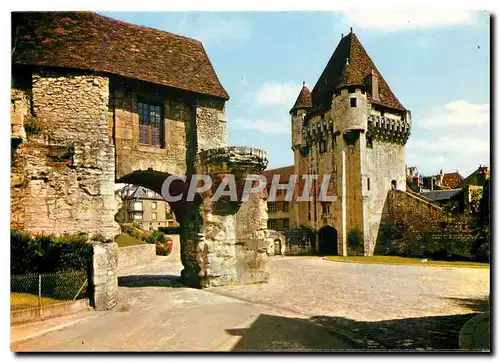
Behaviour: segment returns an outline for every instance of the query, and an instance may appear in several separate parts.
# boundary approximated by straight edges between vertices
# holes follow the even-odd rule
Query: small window
[[[285,201],[284,203],[283,201],[283,210],[284,212],[288,212],[289,210],[289,202]]]
[[[350,98],[350,107],[357,107],[357,99],[355,98]]]
[[[367,178],[367,189],[370,190],[370,178]]]
[[[393,189],[397,189],[397,182],[396,180],[392,180],[391,183],[391,188]]]
[[[276,230],[277,228],[277,220],[275,219],[268,219],[268,229],[271,229]]]
[[[328,203],[322,203],[322,213],[326,215],[330,214],[330,204]]]
[[[152,202],[151,208],[153,209],[157,209],[157,203],[156,202]]]
[[[320,141],[319,148],[320,153],[324,153],[327,152],[327,144],[326,139],[325,141],[324,139]]]
[[[268,204],[268,211],[271,212],[276,212],[276,204],[271,202],[269,203]]]
[[[150,215],[152,216],[152,220],[157,220],[157,214],[158,213],[154,212]]]
[[[162,146],[163,130],[162,124],[161,109],[160,105],[151,104],[147,104],[142,102],[138,102],[139,128],[139,143],[149,145],[160,147]]]
[[[283,219],[283,227],[284,229],[288,229],[289,227],[289,220],[290,219],[287,218]]]

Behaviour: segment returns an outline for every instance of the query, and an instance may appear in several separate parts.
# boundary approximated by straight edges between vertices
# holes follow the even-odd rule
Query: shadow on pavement
[[[180,282],[180,277],[176,275],[130,275],[128,276],[122,276],[118,277],[118,285],[122,287],[167,287],[174,288],[187,287]]]
[[[249,328],[226,330],[228,334],[241,336],[239,342],[233,347],[232,351],[301,351],[341,351],[347,349],[361,351],[414,351],[459,350],[458,342],[460,329],[475,313],[470,314],[426,317],[368,322],[362,322],[340,317],[320,316],[315,316],[308,319],[292,318],[262,314],[255,320]]]
[[[443,298],[449,300],[456,302],[459,305],[463,307],[468,308],[474,311],[475,312],[486,312],[490,311],[490,302],[489,298],[476,299],[474,298]]]

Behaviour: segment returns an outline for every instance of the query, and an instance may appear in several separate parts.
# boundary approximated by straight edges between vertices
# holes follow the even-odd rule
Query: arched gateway
[[[86,233],[91,241],[93,235],[100,234],[107,242],[94,242],[93,277],[95,309],[113,309],[117,302],[117,244],[112,241],[121,229],[114,219],[119,206],[114,193],[115,181],[139,185],[160,193],[163,181],[169,175],[186,176],[186,185],[194,174],[209,175],[216,186],[223,174],[234,174],[238,185],[250,174],[258,174],[268,165],[264,151],[243,147],[227,147],[225,104],[230,97],[220,83],[201,42],[160,31],[116,21],[93,13],[17,13],[13,15],[11,112],[12,130],[11,226],[35,233]],[[203,287],[233,283],[267,282],[269,274],[266,267],[268,241],[264,193],[254,193],[246,203],[232,200],[211,201],[214,190],[210,189],[191,202],[179,201],[170,205],[181,227],[181,258],[184,268],[181,275],[187,284]],[[91,37],[80,36],[86,28],[95,30]],[[126,54],[115,49],[136,49]],[[178,184],[173,186],[182,191],[183,185]]]
[[[325,255],[338,255],[338,245],[337,230],[330,226],[325,226],[318,230],[319,246],[319,253]]]

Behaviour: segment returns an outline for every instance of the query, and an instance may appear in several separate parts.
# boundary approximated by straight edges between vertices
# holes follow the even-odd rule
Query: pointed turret
[[[340,88],[348,86],[361,86],[368,90],[369,97],[371,102],[386,107],[401,111],[405,111],[404,107],[393,93],[383,77],[351,28],[351,32],[342,38],[339,43],[312,91],[311,96],[313,109],[328,109],[331,104],[333,94]],[[375,82],[371,82],[374,76],[376,76]],[[371,85],[377,85],[376,89]]]
[[[302,109],[307,109],[311,108],[312,104],[311,97],[311,93],[307,86],[306,87],[305,82],[303,82],[303,86],[296,100],[294,105],[290,111],[290,113],[297,110]]]

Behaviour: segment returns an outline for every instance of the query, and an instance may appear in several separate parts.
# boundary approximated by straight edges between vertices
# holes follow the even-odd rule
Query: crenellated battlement
[[[368,129],[367,136],[386,142],[399,144],[403,145],[406,144],[411,132],[411,123],[404,119],[394,119],[378,115],[370,115],[368,118]]]
[[[332,135],[336,132],[336,128],[332,119],[327,120],[323,120],[319,122],[314,123],[304,127],[302,132],[303,138],[307,144],[311,144],[319,141],[328,138],[328,135]]]

